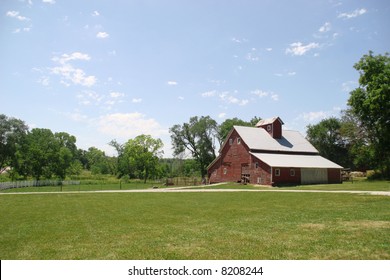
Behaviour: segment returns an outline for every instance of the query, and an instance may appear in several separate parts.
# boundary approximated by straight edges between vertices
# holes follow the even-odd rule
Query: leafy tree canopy
[[[359,83],[359,87],[352,91],[349,98],[348,103],[350,110],[359,120],[364,127],[373,150],[375,159],[378,165],[388,177],[390,174],[390,58],[388,52],[384,55],[374,55],[371,50],[367,55],[365,55],[353,66],[360,73]]]

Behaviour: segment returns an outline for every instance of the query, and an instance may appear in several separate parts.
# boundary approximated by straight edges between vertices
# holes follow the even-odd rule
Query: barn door
[[[328,183],[328,174],[327,169],[321,168],[302,168],[301,171],[301,184],[313,184],[324,183]]]
[[[249,164],[242,164],[241,167],[241,182],[244,183],[249,183],[250,181],[250,168]]]

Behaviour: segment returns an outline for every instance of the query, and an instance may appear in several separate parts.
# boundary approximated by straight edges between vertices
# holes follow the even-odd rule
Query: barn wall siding
[[[339,169],[328,169],[328,182],[331,183],[340,183],[342,182],[341,175],[341,170]]]
[[[251,157],[248,151],[249,150],[245,143],[241,139],[236,131],[233,131],[226,143],[221,152],[221,157],[209,170],[210,182],[237,182],[241,180],[241,176],[242,168],[246,166],[250,166],[251,162]]]
[[[300,168],[282,168],[274,167],[273,170],[273,182],[275,185],[286,184],[300,184],[301,180],[301,173]],[[292,176],[292,172],[293,170],[293,174]],[[277,176],[278,174],[279,172],[279,176]]]
[[[267,185],[271,185],[272,184],[271,173],[271,167],[266,164],[255,157],[251,155],[251,164],[250,183],[255,184]]]

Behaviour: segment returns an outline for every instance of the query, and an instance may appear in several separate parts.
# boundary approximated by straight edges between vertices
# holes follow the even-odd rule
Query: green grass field
[[[20,195],[12,194],[0,195],[0,259],[185,259],[386,259],[390,259],[390,196],[323,193],[238,192],[236,193],[122,193],[30,194]]]

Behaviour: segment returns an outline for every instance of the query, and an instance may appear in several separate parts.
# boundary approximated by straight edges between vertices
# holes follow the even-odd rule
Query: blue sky
[[[246,121],[256,116],[264,118],[279,116],[285,123],[284,128],[297,130],[305,134],[307,124],[314,124],[327,117],[336,116],[345,108],[350,91],[358,86],[358,72],[352,67],[369,50],[382,54],[390,51],[390,2],[385,0],[324,1],[226,0],[168,1],[94,0],[0,0],[0,113],[24,120],[32,128],[48,128],[55,132],[65,131],[77,137],[77,146],[84,149],[94,146],[114,155],[107,143],[113,139],[123,142],[140,134],[149,134],[162,139],[165,145],[165,157],[172,156],[169,127],[188,121],[191,116],[210,116],[220,123],[229,118],[237,117]]]

